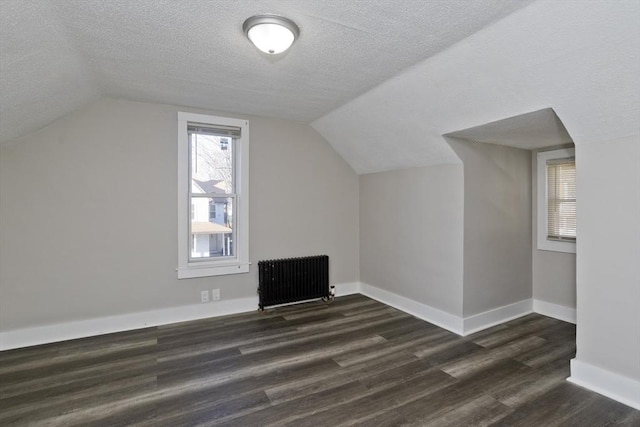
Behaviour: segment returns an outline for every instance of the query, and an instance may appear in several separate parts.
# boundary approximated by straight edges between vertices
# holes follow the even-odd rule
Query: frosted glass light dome
[[[283,17],[272,15],[259,15],[247,19],[243,25],[243,29],[247,36],[258,49],[268,54],[275,55],[286,51],[292,44],[299,35],[299,29],[293,21]]]

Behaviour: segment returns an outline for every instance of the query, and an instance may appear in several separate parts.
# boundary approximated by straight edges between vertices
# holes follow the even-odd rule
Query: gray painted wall
[[[640,135],[635,135],[617,140],[586,144],[576,144],[578,214],[577,265],[577,359],[635,380],[640,382],[640,163]]]
[[[177,251],[176,177],[177,107],[104,99],[74,113],[0,151],[0,329],[5,330],[199,303],[200,290],[220,288],[223,299],[255,296],[257,284],[256,261],[267,258],[328,253],[331,261],[331,283],[358,282],[358,176],[310,126],[284,121],[242,116],[250,120],[251,139],[250,162],[250,258],[253,263],[249,274],[180,280],[176,279]]]
[[[537,249],[537,153],[543,150],[534,150],[531,157],[532,180],[532,273],[533,295],[534,299],[552,303],[576,309],[576,254],[550,251]],[[551,148],[545,148],[546,152]]]
[[[425,167],[364,175],[360,175],[360,273],[361,281],[458,316],[462,315],[463,247],[463,175],[462,164]]]
[[[464,165],[464,317],[469,316],[527,299],[532,297],[531,269],[531,151],[503,146],[468,141],[456,138],[446,138]]]

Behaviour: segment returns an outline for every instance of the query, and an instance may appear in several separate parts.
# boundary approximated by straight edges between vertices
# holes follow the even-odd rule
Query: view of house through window
[[[178,199],[178,261],[177,276],[181,279],[245,273],[249,272],[249,156],[250,131],[248,120],[182,112],[178,112],[178,123],[177,187]]]
[[[235,239],[234,222],[234,215],[236,199],[234,177],[234,137],[222,135],[233,134],[233,130],[208,127],[189,123],[188,133],[190,156],[190,198],[191,214],[190,229],[191,243],[189,257],[190,261],[208,260],[215,258],[235,256],[234,243]]]

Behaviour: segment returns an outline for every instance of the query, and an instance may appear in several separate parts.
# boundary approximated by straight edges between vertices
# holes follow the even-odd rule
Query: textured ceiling
[[[56,16],[49,2],[43,1],[8,1],[0,0],[0,142],[23,135],[73,111],[99,95],[98,85],[93,79],[87,62],[67,39],[63,25]]]
[[[441,135],[542,109],[553,108],[577,146],[640,134],[640,2],[635,0],[565,1],[538,0],[430,58],[406,70],[312,123],[313,127],[326,138],[359,174],[434,164],[460,162]]]
[[[549,108],[504,119],[463,130],[450,133],[444,136],[460,138],[472,141],[509,146],[522,149],[530,150],[567,144],[573,142],[562,123],[553,110]]]
[[[99,96],[109,96],[274,117],[310,122],[379,84],[406,68],[443,50],[527,4],[528,0],[308,0],[134,0],[1,0],[0,5],[0,140],[6,141],[39,128]],[[240,29],[244,19],[258,13],[282,14],[296,21],[301,29],[301,36],[290,51],[276,58],[260,54],[248,41]]]

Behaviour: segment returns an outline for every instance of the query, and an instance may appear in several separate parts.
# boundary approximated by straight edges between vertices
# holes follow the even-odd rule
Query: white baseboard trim
[[[351,283],[347,283],[335,284],[335,296],[337,297],[355,294],[359,294],[361,290],[359,282],[353,282]]]
[[[248,297],[244,298],[216,301],[208,303],[183,306],[119,315],[26,328],[0,332],[0,351],[99,335],[179,322],[252,311],[258,308],[258,297]]]
[[[433,307],[376,287],[365,283],[360,283],[360,293],[366,296],[398,309],[421,319],[441,327],[462,336],[463,328],[463,319],[459,317]]]
[[[524,316],[533,312],[532,299],[528,299],[510,304],[464,318],[463,324],[464,326],[463,335],[469,335],[474,333],[511,320]]]
[[[576,309],[540,300],[534,299],[533,302],[533,311],[539,314],[574,324],[576,324]]]
[[[257,310],[258,303],[257,296],[148,311],[83,320],[0,332],[0,351],[67,340],[186,321],[246,312]],[[353,283],[335,284],[336,297],[359,293],[460,335],[467,335],[530,313],[535,312],[569,322],[575,323],[575,309],[536,300],[529,299],[465,318],[459,317],[427,305],[365,283]],[[571,359],[571,375],[568,381],[640,410],[640,382],[581,361],[577,359]]]
[[[208,303],[183,306],[126,314],[60,323],[56,324],[32,327],[0,332],[0,351],[99,335],[167,324],[247,312],[258,309],[258,297],[252,297],[244,298],[216,301]],[[360,282],[335,284],[336,297],[360,293]]]
[[[574,358],[571,361],[571,376],[566,380],[568,381],[615,400],[636,409],[640,410],[640,382],[607,370],[597,367]]]

